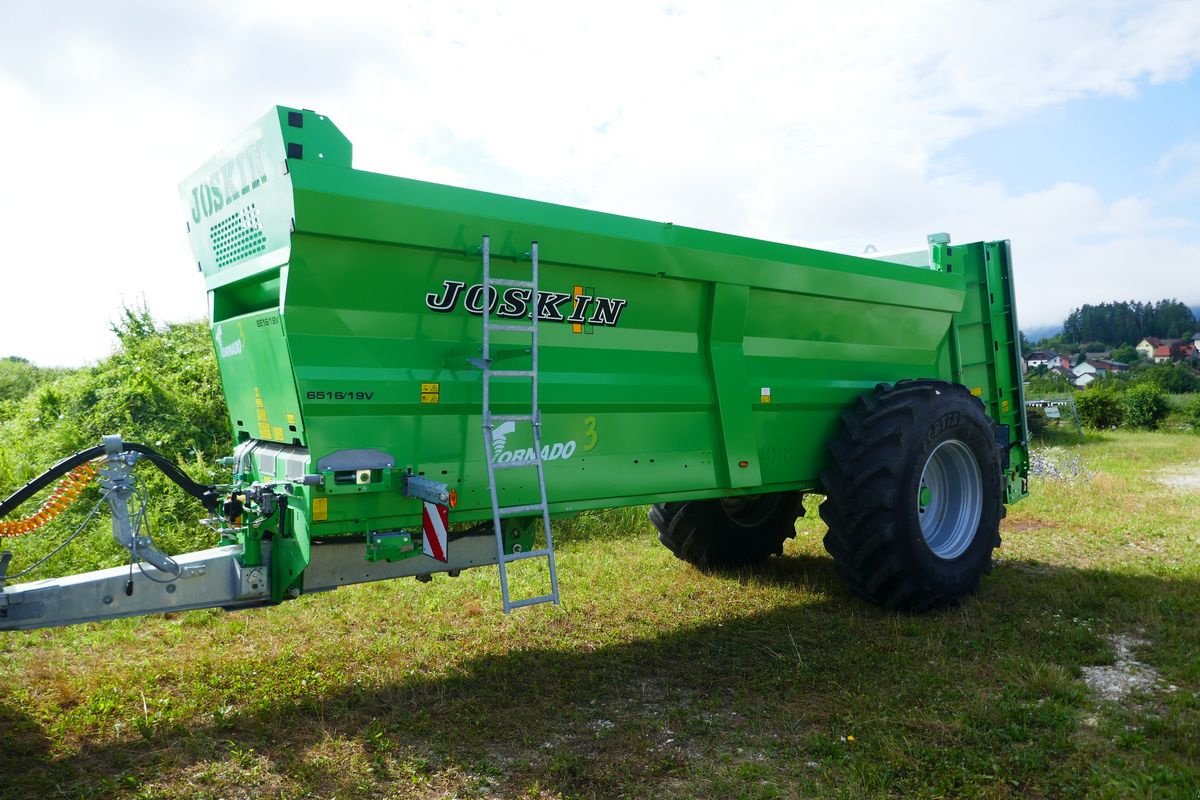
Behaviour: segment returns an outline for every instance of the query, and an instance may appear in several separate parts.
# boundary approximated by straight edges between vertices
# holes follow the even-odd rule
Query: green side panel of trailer
[[[528,280],[530,243],[539,242],[542,296],[535,302],[510,289],[495,299],[497,316],[523,319],[537,306],[543,454],[551,512],[784,490],[819,490],[826,449],[844,409],[879,383],[927,377],[962,383],[978,393],[1005,439],[1009,502],[1022,496],[1027,459],[1009,252],[1006,242],[933,246],[934,268],[919,268],[353,170],[350,143],[326,117],[279,106],[180,186],[192,245],[209,290],[213,334],[235,440],[277,443],[308,471],[326,473],[325,483],[293,496],[294,571],[307,562],[307,538],[419,527],[421,503],[400,493],[402,475],[410,471],[446,483],[459,494],[452,522],[491,519],[481,420],[481,373],[470,361],[479,357],[482,337],[481,239],[490,236],[494,277]],[[528,380],[492,380],[494,413],[528,413]],[[495,333],[492,352],[511,370],[528,366],[527,336]],[[495,459],[521,459],[533,444],[527,425],[498,430]],[[533,470],[508,470],[506,503],[536,502]],[[347,479],[344,467],[361,454],[387,455],[364,486]],[[295,477],[269,473],[256,462],[255,479]]]

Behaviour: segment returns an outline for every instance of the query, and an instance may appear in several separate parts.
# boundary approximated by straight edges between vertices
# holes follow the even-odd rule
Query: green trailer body
[[[488,295],[497,318],[540,318],[539,385],[545,477],[552,515],[606,507],[821,488],[821,473],[842,412],[877,384],[924,378],[962,384],[980,398],[1004,439],[1006,503],[1025,493],[1024,423],[1008,243],[933,244],[931,268],[919,268],[359,171],[351,167],[351,144],[327,117],[279,106],[181,185],[193,250],[208,285],[215,345],[236,439],[271,443],[251,465],[255,481],[322,473],[323,485],[304,487],[291,507],[296,541],[288,574],[300,588],[311,539],[421,527],[421,502],[399,492],[401,476],[411,472],[444,482],[458,492],[452,522],[492,518],[482,434],[480,352],[482,332],[481,240],[490,236],[492,271],[501,278],[528,278],[531,242],[540,246],[539,299],[515,287]],[[492,385],[492,408],[500,413],[519,413],[529,405],[529,381],[516,377]],[[531,456],[531,431],[509,422],[492,448],[500,461]],[[519,370],[528,360],[527,336],[496,333],[492,353]],[[536,502],[537,483],[527,477],[507,489],[515,502]],[[355,456],[373,469],[369,484],[357,482]]]
[[[6,587],[0,558],[0,629],[41,627],[171,610],[252,607],[353,583],[498,564],[505,609],[558,598],[549,520],[591,509],[647,504],[661,541],[682,559],[701,566],[743,566],[782,552],[806,491],[824,493],[825,547],[850,590],[887,607],[917,609],[953,603],[974,591],[990,564],[1004,507],[1027,493],[1028,458],[1010,252],[1007,241],[954,244],[935,235],[920,266],[850,256],[354,170],[350,144],[328,117],[278,106],[180,185],[190,242],[207,287],[214,344],[235,440],[234,485],[200,486],[148,448],[113,437],[62,461],[0,504],[0,519],[55,480],[82,481],[99,470],[117,541],[142,565]],[[130,509],[133,465],[146,457],[210,509],[220,542],[208,550],[172,556],[159,552]],[[528,557],[547,558],[551,593],[510,603],[505,564]],[[18,534],[43,519],[38,515],[5,528]]]

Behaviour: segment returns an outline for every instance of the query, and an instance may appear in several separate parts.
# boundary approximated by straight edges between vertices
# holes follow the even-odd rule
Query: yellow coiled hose
[[[77,499],[82,491],[92,481],[99,469],[98,462],[86,462],[68,472],[60,479],[52,490],[51,494],[33,514],[14,520],[0,520],[0,537],[14,537],[33,532],[45,526]]]

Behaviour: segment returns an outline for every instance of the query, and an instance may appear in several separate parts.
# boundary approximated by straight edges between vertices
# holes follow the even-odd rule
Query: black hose
[[[0,519],[5,517],[40,491],[77,467],[104,455],[106,451],[102,444],[76,453],[61,460],[0,502]],[[184,491],[197,499],[212,513],[216,513],[220,500],[216,487],[195,482],[174,464],[148,446],[124,441],[123,452],[136,452],[147,458]]]
[[[61,460],[52,466],[41,475],[35,478],[19,489],[7,498],[0,502],[0,520],[6,516],[38,492],[75,468],[104,454],[106,449],[102,446],[97,446],[76,453]]]
[[[201,484],[193,480],[175,465],[160,454],[149,447],[138,443],[124,442],[122,451],[129,452],[138,452],[147,458],[184,491],[199,500],[207,510],[213,513],[217,513],[221,498],[214,486]]]

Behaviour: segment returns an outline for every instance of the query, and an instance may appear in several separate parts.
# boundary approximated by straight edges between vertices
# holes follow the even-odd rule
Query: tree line
[[[1101,342],[1112,348],[1123,344],[1135,345],[1146,336],[1168,339],[1184,337],[1197,331],[1197,321],[1190,308],[1179,300],[1173,298],[1153,302],[1127,301],[1107,302],[1096,305],[1086,304],[1071,311],[1064,320],[1061,338],[1065,343]]]

